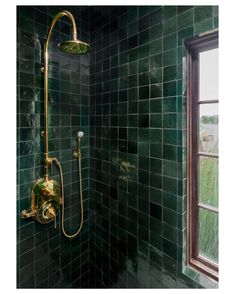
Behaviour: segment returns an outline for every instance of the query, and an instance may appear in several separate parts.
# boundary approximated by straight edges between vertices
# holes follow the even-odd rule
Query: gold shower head
[[[76,39],[77,40],[71,40],[62,42],[58,44],[58,48],[63,52],[71,54],[80,55],[86,54],[90,52],[91,48],[91,46],[90,45],[86,43]]]

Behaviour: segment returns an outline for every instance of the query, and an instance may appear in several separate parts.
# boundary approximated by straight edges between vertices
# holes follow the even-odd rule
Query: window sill
[[[188,278],[192,279],[192,280],[200,285],[205,288],[218,288],[218,282],[204,274],[205,273],[200,272],[191,266],[187,265],[188,266],[183,266],[183,274],[187,276]]]

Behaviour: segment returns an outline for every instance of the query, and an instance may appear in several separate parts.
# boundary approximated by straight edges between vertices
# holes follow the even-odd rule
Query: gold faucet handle
[[[56,216],[56,212],[54,207],[52,206],[50,206],[47,210],[46,214],[48,218],[55,218]]]
[[[32,208],[34,209],[22,210],[20,214],[20,218],[22,218],[22,219],[31,217],[35,216],[36,213],[36,209]]]
[[[52,206],[50,207],[49,207],[46,214],[48,218],[53,218],[54,220],[54,227],[56,230],[56,211],[54,207]]]

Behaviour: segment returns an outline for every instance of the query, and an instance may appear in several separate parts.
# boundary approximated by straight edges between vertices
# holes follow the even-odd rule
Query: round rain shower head
[[[71,54],[80,55],[89,53],[91,49],[91,46],[88,44],[79,40],[68,40],[70,41],[65,41],[58,44],[58,48],[63,52]]]

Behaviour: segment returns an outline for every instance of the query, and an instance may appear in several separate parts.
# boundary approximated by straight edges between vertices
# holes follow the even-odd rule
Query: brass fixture
[[[57,181],[51,179],[45,180],[45,178],[40,178],[34,183],[31,194],[31,208],[27,210],[23,210],[21,213],[21,218],[27,218],[32,217],[39,222],[43,224],[48,223],[54,221],[56,227],[56,216],[59,210],[61,200],[60,193],[60,186]]]
[[[80,148],[81,140],[83,136],[83,132],[78,132],[78,141],[77,150],[74,154],[78,160],[79,168],[80,193],[81,215],[81,219],[79,228],[76,233],[70,235],[65,232],[64,225],[64,193],[63,174],[61,165],[58,159],[53,157],[48,157],[48,74],[49,52],[49,44],[54,26],[59,19],[64,16],[68,17],[72,26],[72,40],[62,42],[57,46],[60,50],[66,53],[75,54],[79,55],[89,53],[91,48],[90,45],[77,39],[77,30],[75,20],[72,14],[65,10],[55,15],[52,21],[47,37],[44,48],[44,66],[40,69],[44,76],[44,131],[42,131],[41,135],[44,139],[44,176],[36,181],[33,186],[31,196],[31,208],[27,210],[23,210],[20,215],[21,218],[27,218],[31,217],[43,224],[54,221],[56,228],[56,217],[59,211],[60,205],[62,206],[62,216],[61,225],[63,234],[69,238],[73,238],[77,236],[81,230],[83,223],[83,204],[82,187],[81,164],[81,152]],[[49,168],[54,163],[58,166],[60,174],[60,185],[55,179],[50,179],[48,174]]]

